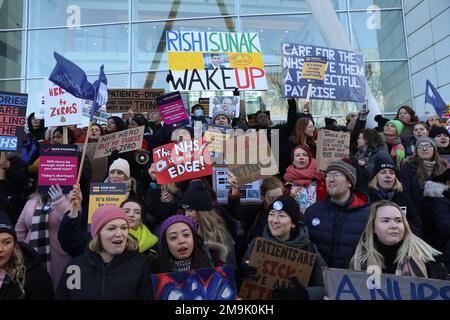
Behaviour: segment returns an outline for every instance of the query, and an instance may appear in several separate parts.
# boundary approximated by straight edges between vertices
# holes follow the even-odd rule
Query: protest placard
[[[326,57],[305,57],[303,64],[303,67],[301,73],[301,79],[306,80],[310,82],[322,82],[324,79],[327,61]]]
[[[142,145],[144,130],[144,126],[128,129],[102,136],[98,140],[94,156],[94,160],[95,159],[108,156],[116,149],[119,153],[122,153],[136,150],[141,149]]]
[[[267,134],[265,130],[260,130],[256,132],[252,132],[241,135],[236,135],[236,134],[225,142],[225,158],[229,171],[237,177],[240,184],[244,185],[260,179],[264,176],[269,175],[274,175],[278,173],[278,166],[270,146],[267,140]]]
[[[237,291],[234,278],[234,268],[229,266],[222,265],[212,268],[197,269],[181,272],[175,272],[159,274],[152,274],[152,281],[153,295],[155,300],[235,300],[237,295]]]
[[[450,281],[386,274],[373,272],[368,273],[343,269],[327,268],[323,268],[323,275],[324,283],[328,298],[332,300],[450,300]]]
[[[204,32],[198,31],[177,31],[167,30],[166,35],[169,68],[173,77],[169,83],[171,91],[202,91],[207,90],[212,91],[233,90],[237,88],[241,90],[267,90],[267,83],[259,38],[257,33]]]
[[[257,268],[256,277],[251,280],[244,280],[240,288],[239,296],[243,299],[271,299],[272,295],[272,289],[280,287],[288,287],[290,277],[296,277],[303,286],[307,288],[315,260],[316,255],[310,252],[302,250],[276,242],[257,237],[254,242],[249,262],[249,265]]]
[[[164,124],[168,125],[175,124],[189,124],[189,118],[184,104],[181,96],[179,92],[173,92],[157,98],[157,103],[161,116],[163,120]]]
[[[166,184],[172,182],[177,182],[196,178],[213,174],[212,173],[212,166],[206,141],[202,139],[196,139],[167,144],[163,146],[153,149],[153,161],[156,166],[156,175],[158,184]]]
[[[231,119],[239,117],[240,109],[240,100],[239,96],[226,96],[220,97],[215,95],[210,97],[209,104],[209,117],[213,117],[217,112],[223,112],[227,114]]]
[[[129,109],[134,108],[134,112],[141,113],[153,111],[158,109],[156,101],[156,97],[157,98],[164,95],[165,91],[164,89],[108,89],[108,101],[106,107],[106,111],[109,113],[126,113]]]
[[[24,140],[24,127],[27,121],[25,115],[26,115],[27,101],[28,97],[27,94],[4,92],[0,92],[0,151],[16,151],[21,150],[22,141]]]
[[[73,186],[76,182],[77,178],[78,159],[77,154],[77,145],[65,145],[61,144],[47,145],[40,145],[40,151],[38,175],[38,192],[41,194],[47,194],[50,186],[55,185],[59,185],[65,194],[69,193]]]
[[[320,129],[318,133],[317,146],[316,159],[317,157],[317,170],[325,170],[331,162],[344,158],[348,158],[350,154],[350,132],[342,132],[334,131],[330,130]]]
[[[219,126],[213,125],[209,125],[203,136],[206,141],[208,146],[208,150],[213,164],[224,164],[224,151],[226,142],[231,136],[234,130],[230,127]]]
[[[216,193],[217,197],[217,202],[221,204],[228,204],[228,194],[231,187],[228,181],[228,168],[225,166],[218,167],[212,167],[212,174],[213,188]],[[260,188],[262,180],[257,180],[250,183],[243,185],[239,186],[240,195],[240,199],[241,203],[261,203],[260,194]]]
[[[309,57],[310,62],[321,57],[327,60],[325,73],[323,82],[312,87],[311,98],[314,99],[347,101],[360,102],[365,102],[365,67],[363,57],[361,54],[350,51],[293,43],[282,43],[282,60],[284,84],[284,97],[305,98],[307,95],[308,79],[302,79],[302,70],[305,64],[305,59]]]
[[[96,209],[103,206],[107,205],[111,205],[120,206],[121,203],[127,199],[126,190],[126,184],[122,183],[91,183],[90,186],[89,200],[88,219],[88,224],[91,224],[92,216]]]
[[[199,104],[203,107],[204,113],[205,116],[209,115],[209,98],[199,98],[198,100],[198,104]]]
[[[75,97],[50,81],[46,80],[45,88],[43,92],[44,113],[45,123],[46,126],[62,126],[73,125],[82,123],[83,109],[83,100]]]
[[[107,157],[103,157],[95,159],[94,158],[97,143],[88,143],[86,151],[86,155],[90,162],[92,174],[91,178],[91,182],[103,182],[106,176],[108,168],[107,161]],[[76,144],[79,152],[82,152],[84,144]]]

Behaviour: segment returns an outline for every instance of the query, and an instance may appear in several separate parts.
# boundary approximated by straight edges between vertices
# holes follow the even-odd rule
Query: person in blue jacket
[[[367,200],[353,191],[356,183],[356,169],[352,166],[342,160],[331,162],[325,172],[325,179],[327,190],[327,197],[323,200],[315,203],[306,210],[304,217],[305,221],[309,228],[311,241],[316,244],[320,253],[325,260],[328,266],[334,268],[346,268],[354,251],[360,237],[366,225],[368,217],[368,209]]]

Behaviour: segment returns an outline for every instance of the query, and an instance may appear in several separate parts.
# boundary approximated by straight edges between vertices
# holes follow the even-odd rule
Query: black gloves
[[[241,263],[239,267],[236,270],[235,274],[236,280],[237,282],[241,282],[244,280],[249,279],[253,279],[256,274],[257,268],[249,266],[247,263]]]
[[[273,289],[272,296],[274,299],[285,300],[307,300],[309,299],[307,290],[299,282],[296,277],[291,277],[290,279],[289,277],[289,282],[290,286],[287,288],[277,288]]]

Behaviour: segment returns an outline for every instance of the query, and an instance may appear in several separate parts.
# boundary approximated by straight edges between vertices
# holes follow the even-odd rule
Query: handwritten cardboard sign
[[[82,123],[83,111],[83,100],[76,97],[50,81],[46,80],[46,87],[43,93],[44,112],[45,124],[47,126],[62,126],[80,124]]]
[[[166,184],[172,182],[177,182],[205,176],[212,174],[212,167],[206,142],[201,139],[195,139],[193,140],[188,140],[176,143],[172,143],[153,149],[153,160],[156,165],[156,175],[158,184]]]
[[[41,145],[40,152],[38,178],[38,191],[41,195],[47,193],[50,186],[55,185],[59,185],[65,194],[69,193],[77,179],[77,167],[78,163],[77,150],[77,145],[65,145],[56,144],[52,145]]]
[[[257,132],[252,132],[241,135],[236,135],[226,141],[225,158],[229,171],[235,175],[238,179],[240,184],[247,184],[260,179],[264,176],[269,175],[274,175],[278,173],[278,166],[273,153],[267,140],[267,136],[265,130],[260,130]]]
[[[237,291],[234,278],[234,271],[232,267],[223,265],[213,268],[195,269],[182,272],[175,272],[152,275],[152,282],[153,292],[155,300],[235,300],[237,295]]]
[[[156,97],[157,98],[164,95],[165,91],[164,89],[108,89],[108,101],[106,107],[107,113],[122,113],[127,112],[130,108],[135,107],[134,112],[140,113],[153,111],[158,109],[156,101]]]
[[[325,171],[329,164],[334,161],[349,157],[350,149],[350,132],[340,132],[329,130],[321,129],[318,134],[317,145],[317,169]]]
[[[88,224],[91,224],[92,220],[92,216],[96,209],[103,206],[107,205],[111,205],[120,206],[121,203],[126,200],[126,184],[122,183],[91,183],[90,186],[89,201],[88,220]]]
[[[26,113],[28,96],[25,94],[5,92],[0,92],[0,151],[18,151],[24,139],[24,127],[26,123],[26,119],[25,117]]]
[[[287,287],[289,282],[289,277],[296,277],[303,286],[307,287],[315,261],[316,255],[307,251],[302,250],[276,242],[257,237],[254,242],[253,249],[249,261],[249,265],[257,268],[256,276],[254,280],[245,280],[243,281],[239,295],[242,299],[271,299],[272,295],[272,289],[280,287]]]
[[[450,281],[421,278],[384,274],[368,273],[343,269],[327,268],[323,268],[323,275],[324,283],[327,296],[332,300],[450,300]]]
[[[98,141],[94,156],[94,160],[95,159],[108,156],[116,149],[119,153],[122,153],[136,150],[141,149],[142,145],[144,130],[144,126],[140,126],[135,128],[124,130],[106,135],[100,137]]]

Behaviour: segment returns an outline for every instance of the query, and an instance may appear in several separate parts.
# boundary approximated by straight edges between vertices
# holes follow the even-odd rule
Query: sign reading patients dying
[[[302,78],[302,70],[306,58],[311,57],[321,57],[326,58],[326,67],[323,82],[315,84],[312,88],[311,97],[313,99],[345,101],[361,102],[365,102],[365,69],[363,55],[350,51],[294,43],[282,43],[282,56],[284,87],[284,97],[305,98],[307,95],[308,83],[308,79]]]
[[[169,68],[173,77],[170,81],[170,91],[189,91],[208,90],[212,91],[233,90],[237,87],[241,90],[267,90],[267,84],[261,48],[257,33],[200,32],[192,31],[181,32],[177,31],[167,31],[166,36]]]

